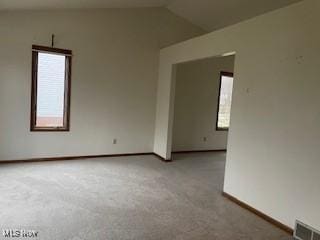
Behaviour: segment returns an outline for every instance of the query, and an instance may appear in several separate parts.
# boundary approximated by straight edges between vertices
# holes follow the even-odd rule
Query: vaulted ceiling
[[[302,0],[172,0],[168,6],[171,11],[180,16],[203,28],[204,30],[211,31],[231,25],[276,9],[301,1]]]
[[[174,13],[188,20],[194,24],[199,26],[207,31],[211,31],[222,28],[276,9],[301,1],[302,0],[0,0],[0,10],[42,9],[72,9],[95,8],[126,8],[149,7],[166,7]]]

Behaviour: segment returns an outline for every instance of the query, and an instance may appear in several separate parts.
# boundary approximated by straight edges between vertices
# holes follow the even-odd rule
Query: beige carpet
[[[21,229],[29,229],[39,231],[38,239],[111,240],[192,240],[286,240],[291,239],[287,234],[221,196],[225,159],[225,153],[202,153],[200,154],[184,154],[174,155],[173,163],[163,163],[153,156],[143,156],[49,162],[12,164],[0,165],[0,231],[0,240],[2,236],[2,229],[16,228]]]

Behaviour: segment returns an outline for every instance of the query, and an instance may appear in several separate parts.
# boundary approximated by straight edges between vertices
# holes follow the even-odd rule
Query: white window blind
[[[38,53],[37,86],[37,93],[36,116],[36,126],[41,127],[62,127],[64,118],[65,78],[65,69],[66,57],[62,55],[47,53]]]

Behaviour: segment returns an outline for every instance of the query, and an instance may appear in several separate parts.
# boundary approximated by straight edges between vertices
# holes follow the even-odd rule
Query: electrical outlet
[[[117,144],[117,139],[113,139],[113,144]]]

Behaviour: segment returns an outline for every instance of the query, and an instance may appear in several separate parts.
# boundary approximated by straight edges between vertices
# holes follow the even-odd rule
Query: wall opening
[[[181,63],[176,64],[174,67],[175,74],[174,75],[175,80],[174,93],[172,139],[172,144],[171,149],[173,153],[181,152],[204,151],[227,150],[228,131],[230,124],[230,116],[232,93],[235,56],[236,55],[219,56]]]

